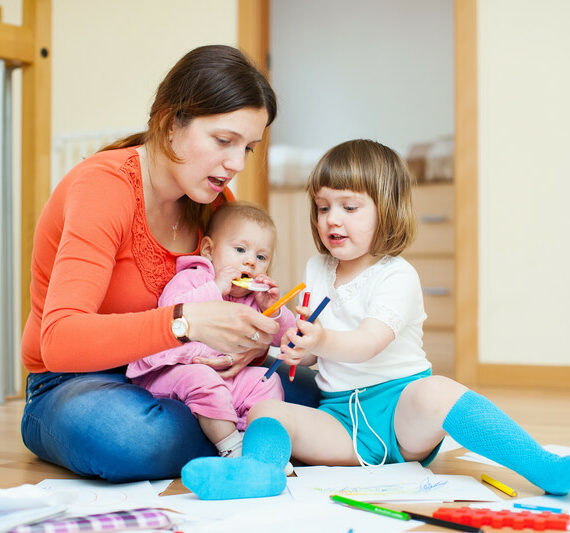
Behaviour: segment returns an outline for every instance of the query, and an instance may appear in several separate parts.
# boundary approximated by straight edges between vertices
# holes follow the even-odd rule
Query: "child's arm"
[[[336,331],[323,328],[318,320],[312,324],[302,320],[297,320],[297,326],[304,336],[296,335],[296,329],[289,329],[284,335],[281,346],[284,361],[289,364],[305,364],[311,355],[315,360],[317,356],[337,361],[355,363],[367,361],[385,349],[395,338],[394,332],[390,327],[379,320],[372,318],[365,318],[356,329],[349,331]],[[310,313],[309,308],[298,308],[299,313],[303,314]],[[287,346],[291,341],[296,347],[291,349]]]

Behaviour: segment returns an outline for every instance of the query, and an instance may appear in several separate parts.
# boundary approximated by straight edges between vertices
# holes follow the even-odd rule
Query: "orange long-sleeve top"
[[[60,372],[81,372],[102,370],[119,367],[144,356],[179,345],[171,332],[172,306],[157,308],[158,298],[163,288],[175,273],[175,261],[179,254],[167,250],[153,237],[147,224],[139,156],[135,147],[99,152],[86,159],[71,170],[56,187],[43,209],[35,231],[31,270],[31,310],[22,337],[22,360],[27,370],[34,373],[49,371]],[[220,195],[213,204],[215,208],[225,200]],[[235,198],[227,188],[224,195],[230,201]],[[193,254],[198,253],[199,243]]]

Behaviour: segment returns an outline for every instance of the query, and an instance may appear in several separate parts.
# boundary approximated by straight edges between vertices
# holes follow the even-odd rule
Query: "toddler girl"
[[[415,269],[400,255],[414,238],[415,224],[411,203],[412,181],[404,163],[390,148],[369,140],[352,140],[328,150],[311,174],[307,188],[311,203],[311,229],[319,254],[306,263],[305,283],[315,306],[326,296],[332,300],[314,324],[298,320],[296,327],[287,330],[281,343],[282,359],[290,365],[318,365],[317,383],[322,393],[318,409],[269,400],[259,403],[250,412],[246,439],[256,443],[241,460],[219,462],[207,458],[190,461],[183,469],[183,482],[202,498],[234,498],[277,494],[283,489],[283,474],[267,455],[267,448],[291,450],[293,456],[310,465],[377,465],[416,460],[427,466],[434,458],[446,433],[465,447],[510,468],[548,492],[565,495],[570,489],[570,459],[547,452],[509,417],[488,400],[449,378],[431,375],[431,366],[422,348],[422,323],[426,319],[420,283]],[[263,487],[248,485],[252,473],[266,481]],[[207,481],[207,473],[216,472],[216,487]],[[300,314],[309,315],[309,308],[298,307]],[[263,440],[255,435],[263,430]]]

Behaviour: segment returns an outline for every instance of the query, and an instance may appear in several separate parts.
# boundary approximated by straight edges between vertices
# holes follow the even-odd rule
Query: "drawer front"
[[[408,254],[452,254],[454,250],[454,190],[452,184],[429,184],[431,185],[415,186],[413,194],[414,207],[418,221],[418,232],[415,242],[409,247]]]
[[[425,328],[435,327],[436,328],[452,328],[455,322],[454,309],[454,262],[452,258],[421,258],[409,258],[410,263],[415,267],[419,275],[424,297],[424,303],[426,312],[428,316],[424,324]]]
[[[452,183],[440,184],[430,184],[415,186],[413,190],[413,202],[416,212],[419,217],[425,217],[436,214],[444,217],[449,221],[453,222],[454,214],[454,187]]]
[[[278,189],[270,191],[269,200],[269,211],[275,223],[277,231],[276,249],[270,273],[273,278],[279,283],[281,294],[284,294],[302,281],[305,265],[307,261],[316,251],[310,228],[308,200],[304,189]],[[297,302],[296,298],[289,307],[293,309]]]
[[[432,364],[432,370],[433,374],[443,375],[454,378],[455,346],[455,341],[453,331],[424,331],[423,346],[427,358]]]

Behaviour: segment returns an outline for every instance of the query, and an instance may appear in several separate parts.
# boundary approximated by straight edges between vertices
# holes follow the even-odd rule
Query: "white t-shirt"
[[[382,352],[367,361],[358,363],[337,362],[318,357],[319,370],[316,381],[321,390],[329,392],[343,391],[361,388],[412,375],[431,368],[431,364],[426,358],[422,346],[422,325],[426,317],[419,278],[414,268],[403,258],[386,256],[344,285],[335,288],[337,259],[327,255],[316,255],[308,260],[305,273],[306,290],[311,293],[310,307],[314,309],[326,295],[332,300],[318,317],[324,328],[339,331],[355,330],[365,318],[375,318],[393,329],[395,338]]]

